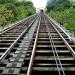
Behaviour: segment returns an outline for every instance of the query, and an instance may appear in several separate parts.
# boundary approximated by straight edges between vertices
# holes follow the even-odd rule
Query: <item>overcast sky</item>
[[[47,3],[47,0],[26,0],[28,1],[32,1],[35,7],[38,8],[45,8]],[[23,0],[18,0],[21,1]]]
[[[47,0],[31,0],[36,8],[45,8],[46,6]]]

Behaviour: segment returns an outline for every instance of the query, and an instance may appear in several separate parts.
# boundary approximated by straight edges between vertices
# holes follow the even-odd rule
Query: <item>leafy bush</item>
[[[11,10],[7,10],[7,8],[5,6],[1,5],[0,6],[0,26],[4,26],[6,24],[10,23],[14,20],[14,16]]]
[[[68,9],[63,10],[65,11],[58,11],[52,10],[47,14],[50,16],[62,25],[71,32],[75,32],[75,14],[74,16],[75,12],[75,8],[71,7]]]
[[[18,20],[22,19],[35,13],[35,8],[33,6],[32,2],[24,0],[21,1],[21,2],[18,0],[0,0],[0,17],[3,17],[1,18],[0,19],[0,26],[4,26],[3,27],[7,24],[11,23]]]
[[[72,33],[75,33],[75,5],[73,5],[68,1],[70,0],[63,0],[63,2],[59,4],[56,4],[58,5],[53,8],[54,9],[49,9],[48,7],[47,11],[49,12],[47,12],[50,17],[51,15],[51,17],[62,25]],[[60,7],[59,8],[59,6],[60,6]]]

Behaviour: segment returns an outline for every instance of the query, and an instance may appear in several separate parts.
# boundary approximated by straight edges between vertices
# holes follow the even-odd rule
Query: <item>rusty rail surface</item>
[[[21,24],[17,25],[17,27],[14,27],[8,30],[2,34],[0,36],[0,63],[0,75],[47,75],[53,74],[51,75],[71,75],[69,74],[75,75],[75,50],[74,52],[75,47],[74,43],[71,41],[70,40],[66,34],[57,26],[52,21],[47,15],[42,12],[40,13],[38,13],[37,16],[34,17],[30,19],[30,17],[27,24],[27,21],[22,22]]]

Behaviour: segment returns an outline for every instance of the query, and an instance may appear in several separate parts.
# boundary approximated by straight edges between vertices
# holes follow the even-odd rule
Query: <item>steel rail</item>
[[[72,54],[75,58],[75,51],[73,49],[65,39],[57,29],[53,24],[52,22],[51,24],[49,17],[48,19],[53,28],[55,29],[58,34],[62,39],[67,48],[71,51]]]
[[[13,48],[15,45],[19,40],[26,32],[32,25],[38,17],[36,17],[32,22],[21,34],[12,44],[3,54],[0,58],[0,63],[4,62],[3,61]]]
[[[70,34],[69,36],[61,27],[59,27],[60,24],[55,21],[50,17],[47,15],[46,15],[52,23],[53,24],[55,24],[65,35],[69,38],[70,42],[71,40]]]
[[[65,73],[62,66],[58,53],[54,44],[54,41],[53,41],[51,33],[47,25],[46,25],[49,31],[50,36],[54,49],[52,49],[56,51],[54,51],[56,55],[61,68],[63,75],[65,75]],[[45,21],[46,23],[46,20]]]
[[[45,23],[47,27],[47,29],[49,33],[49,35],[52,43],[52,46],[53,46],[53,50],[55,54],[56,55],[57,61],[59,63],[59,65],[57,65],[61,67],[61,70],[60,71],[62,70],[63,75],[65,75],[65,72],[64,72],[59,56],[57,52],[55,45],[54,45],[54,41],[52,40],[52,36],[51,33],[46,23],[46,20],[45,20]],[[62,75],[62,74],[59,74]],[[61,73],[61,72],[60,72]]]
[[[40,18],[38,26],[36,35],[33,47],[31,56],[28,68],[27,73],[27,75],[31,75],[32,71],[32,68],[35,55],[36,48],[37,42],[39,31],[41,18]]]
[[[57,61],[56,55],[54,49],[51,38],[50,32],[48,27],[46,23],[45,21],[45,23],[48,34],[51,45],[51,46],[53,53],[55,61],[57,68],[59,75],[61,75],[60,68],[59,70],[59,65]]]
[[[31,15],[33,16],[30,16],[23,20],[17,23],[16,23],[13,25],[1,31],[0,34],[1,35],[12,29],[17,26],[21,23],[28,20],[30,18],[35,16],[36,15]]]
[[[54,41],[52,39],[52,35],[51,37],[52,43],[53,43],[54,49],[56,53],[58,61],[60,65],[59,65],[61,68],[63,75],[65,75],[65,73],[60,60],[58,53],[54,44]]]

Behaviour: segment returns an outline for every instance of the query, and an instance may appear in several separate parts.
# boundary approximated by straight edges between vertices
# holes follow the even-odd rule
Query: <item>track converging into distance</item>
[[[66,34],[53,22],[45,13],[41,12],[29,17],[23,21],[7,29],[0,33],[0,75],[75,75],[75,46],[73,42],[71,41],[70,40]]]

